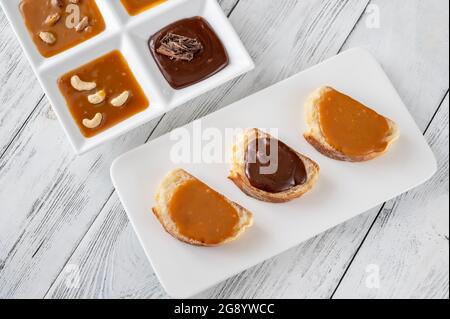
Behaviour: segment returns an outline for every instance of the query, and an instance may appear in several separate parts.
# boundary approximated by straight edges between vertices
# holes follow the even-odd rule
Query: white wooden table
[[[444,0],[221,0],[221,4],[257,64],[255,70],[82,157],[75,156],[2,12],[0,20],[0,298],[167,298],[140,246],[110,181],[109,168],[113,159],[124,152],[264,88],[351,47],[360,46],[366,48],[381,62],[433,149],[439,162],[439,172],[423,186],[386,203],[283,254],[251,269],[198,296],[212,298],[449,298],[449,49],[449,2]]]

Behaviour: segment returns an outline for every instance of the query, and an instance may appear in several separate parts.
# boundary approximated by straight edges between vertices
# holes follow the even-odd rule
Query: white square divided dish
[[[171,148],[180,142],[172,138],[170,134],[158,138],[121,156],[112,163],[111,176],[116,190],[150,262],[163,287],[171,296],[183,298],[192,296],[246,269],[255,265],[413,188],[426,181],[436,172],[437,166],[433,153],[393,86],[380,66],[372,56],[362,49],[352,49],[301,73],[203,118],[200,123],[203,129],[214,128],[225,134],[227,128],[244,128],[278,129],[278,137],[286,144],[316,161],[321,167],[319,181],[315,188],[301,198],[285,204],[273,204],[261,202],[245,195],[227,178],[230,166],[226,162],[214,164],[198,163],[175,163],[171,161]],[[254,215],[254,225],[235,242],[216,248],[194,247],[176,240],[167,233],[152,214],[151,209],[155,204],[154,196],[161,181],[168,172],[176,168],[183,168],[235,202],[250,210]],[[355,98],[396,122],[401,132],[401,137],[385,155],[374,160],[362,163],[339,162],[323,156],[305,141],[301,134],[306,130],[303,102],[314,89],[327,84]],[[191,142],[207,144],[209,140],[193,139],[193,135],[198,126],[192,123],[181,129],[190,133]],[[232,141],[226,141],[223,150],[229,150]]]
[[[70,49],[50,58],[45,58],[40,55],[30,37],[19,10],[20,0],[1,0],[1,4],[24,50],[27,57],[70,141],[76,153],[81,154],[107,141],[119,136],[212,89],[254,68],[254,63],[216,0],[169,0],[136,16],[129,16],[119,0],[95,0],[106,23],[106,30],[98,35]],[[64,74],[114,50],[118,50],[122,53],[150,102],[149,108],[91,138],[86,138],[82,135],[72,117],[64,99],[57,85],[57,79]],[[151,36],[162,28],[178,20],[199,15],[208,21],[222,42],[229,56],[229,65],[216,74],[201,82],[181,90],[175,90],[171,88],[156,65],[148,46],[148,41]]]

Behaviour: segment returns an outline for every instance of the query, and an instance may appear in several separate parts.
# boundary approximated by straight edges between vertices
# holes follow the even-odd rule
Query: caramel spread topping
[[[350,97],[332,89],[323,94],[319,104],[319,108],[320,126],[323,134],[329,144],[336,149],[341,152],[348,155],[365,155],[370,153],[383,151],[387,146],[386,140],[389,133],[389,126],[387,120],[376,112]]]
[[[251,185],[261,190],[271,193],[279,193],[290,189],[296,186],[304,184],[307,180],[307,173],[304,163],[292,149],[280,141],[273,138],[257,138],[249,143],[245,154],[246,170],[246,175]],[[272,145],[278,149],[276,154],[271,147]]]
[[[192,239],[211,245],[218,244],[233,236],[239,221],[239,217],[234,207],[220,194],[213,190],[203,183],[197,180],[190,180],[185,182],[176,189],[170,200],[168,207],[170,216],[176,225],[180,233],[186,237]]]
[[[122,54],[119,51],[115,50],[90,62],[62,76],[58,80],[58,85],[61,92],[64,97],[70,112],[73,118],[76,122],[82,134],[88,138],[94,136],[144,110],[149,106],[149,102],[139,83],[137,81]]]
[[[67,0],[21,0],[20,5],[20,10],[27,28],[37,48],[41,55],[47,58],[56,55],[85,41],[104,31],[106,27],[104,20],[94,0],[82,0],[77,1]]]

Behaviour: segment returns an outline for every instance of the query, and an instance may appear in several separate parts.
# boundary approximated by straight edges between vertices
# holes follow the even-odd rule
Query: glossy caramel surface
[[[175,223],[180,233],[188,238],[196,240],[209,245],[214,245],[222,242],[226,239],[234,236],[239,219],[236,209],[220,194],[213,190],[203,183],[197,180],[190,180],[185,182],[177,188],[171,198],[168,206],[170,216]]]
[[[65,11],[68,5],[75,6],[67,0],[61,0],[62,6],[60,7],[53,5],[51,0],[22,0],[20,3],[20,10],[27,28],[37,48],[41,55],[47,58],[55,55],[91,38],[105,30],[105,22],[94,0],[80,0],[77,5],[80,13],[80,18],[89,17],[89,27],[81,31],[77,31],[73,28],[68,28],[72,24],[67,24],[67,20],[71,20],[71,13]],[[55,43],[51,44],[45,43],[39,36],[40,32],[50,32],[55,35],[56,39]],[[49,15],[59,13],[61,18],[53,25],[46,24],[46,20]]]
[[[387,138],[389,134],[389,126],[388,122],[385,118],[366,106],[348,96],[333,89],[322,95],[318,105],[319,109],[320,125],[323,134],[329,144],[339,151],[347,155],[352,155],[357,156],[364,155],[385,150],[387,146]]]
[[[129,15],[134,16],[139,14],[140,13],[160,4],[166,1],[167,0],[121,0],[121,2],[127,11]]]
[[[142,89],[132,73],[126,61],[120,52],[116,50],[105,55],[62,76],[58,81],[58,85],[61,92],[65,99],[71,113],[82,134],[86,137],[91,137],[144,110],[148,107],[149,102]],[[92,90],[79,92],[72,87],[70,79],[75,75],[79,76],[81,80],[88,82],[95,82],[98,86]],[[96,113],[101,113],[103,117],[100,127],[92,129],[85,127],[82,122],[85,118],[92,119]],[[95,105],[89,102],[87,97],[99,90],[104,90],[106,93],[106,99],[101,104]],[[130,97],[123,106],[118,107],[111,105],[111,100],[125,91],[130,91]]]

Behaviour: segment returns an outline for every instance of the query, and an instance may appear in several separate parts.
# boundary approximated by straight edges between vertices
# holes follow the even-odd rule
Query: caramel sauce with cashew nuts
[[[77,45],[91,38],[105,30],[105,22],[94,0],[79,0],[77,4],[70,3],[69,0],[60,0],[58,6],[51,0],[21,0],[19,7],[26,26],[31,36],[33,41],[41,55],[47,58],[51,57]],[[71,20],[71,12],[66,12],[67,5],[78,6],[80,13],[80,22],[84,17],[88,17],[88,26],[79,31],[74,28],[69,28],[66,22],[67,19]],[[40,35],[42,32],[51,34],[52,42],[45,42]]]
[[[318,103],[321,130],[328,143],[337,150],[347,155],[364,155],[385,150],[387,146],[387,138],[390,131],[388,122],[385,118],[366,106],[348,96],[333,89],[331,89],[324,94]]]
[[[170,216],[176,225],[180,234],[190,239],[193,239],[209,245],[214,245],[219,244],[226,239],[234,236],[239,222],[239,217],[234,206],[225,199],[225,197],[210,188],[205,184],[197,180],[188,180],[178,187],[173,194],[169,202],[168,207]]]
[[[126,61],[120,52],[116,50],[109,53],[60,77],[58,81],[58,85],[61,92],[65,99],[71,114],[82,134],[86,137],[91,137],[111,127],[144,110],[149,106],[149,102],[139,84],[132,73]],[[79,91],[74,88],[71,83],[71,78],[76,75],[83,81],[96,83],[96,87],[91,90]],[[99,126],[93,128],[89,128],[83,125],[83,119],[93,119],[98,112],[102,115],[102,120]],[[97,104],[91,104],[88,97],[103,90],[107,96],[102,102]],[[121,106],[115,106],[110,103],[113,100],[125,91],[129,91],[129,95],[125,103]]]

